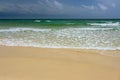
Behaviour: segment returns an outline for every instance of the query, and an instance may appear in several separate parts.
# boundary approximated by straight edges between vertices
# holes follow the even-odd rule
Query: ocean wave
[[[69,29],[76,30],[91,30],[89,31],[94,30],[112,30],[114,28],[96,28],[90,27],[92,28],[71,28]]]
[[[35,42],[33,42],[30,40],[21,40],[9,39],[5,39],[0,41],[0,45],[5,46],[15,46],[28,47],[32,47],[45,48],[61,48],[74,49],[91,49],[95,50],[93,49],[98,50],[120,50],[120,47],[86,47],[88,46],[84,47],[81,47],[69,46],[60,45],[56,44],[57,45],[53,44],[50,45],[46,44],[39,44]],[[120,52],[119,55],[120,57]]]
[[[46,31],[50,31],[52,29],[43,29],[31,28],[11,28],[7,29],[0,29],[0,32],[14,32],[27,31],[32,31],[39,32]]]
[[[34,20],[34,22],[41,22],[41,20]]]
[[[57,30],[59,32],[64,32],[65,33],[69,31],[72,32],[76,33],[82,31],[104,31],[109,30],[107,31],[112,30],[114,29],[112,28],[96,28],[90,27],[87,27],[83,28],[68,28]]]
[[[10,28],[8,29],[0,29],[0,32],[14,32],[27,31],[31,31],[38,32],[51,31],[51,29],[47,29],[35,28]],[[55,30],[58,31],[68,31],[66,30],[73,31],[80,31],[83,30],[81,31],[85,30],[84,31],[88,30],[92,31],[97,30],[112,30],[114,28],[64,28],[66,29]],[[53,30],[54,30],[54,29],[53,28]]]
[[[74,25],[76,23],[65,23],[68,25]]]
[[[52,21],[50,20],[46,20],[47,23],[48,21],[48,23]]]
[[[107,22],[105,23],[88,23],[88,25],[95,26],[120,26],[120,23],[118,22]]]
[[[114,28],[89,28],[85,27],[87,28],[69,28],[53,29],[49,29],[31,28],[14,28],[4,29],[0,29],[0,45],[11,46],[25,46],[35,47],[52,48],[72,48],[89,49],[94,49],[111,50],[120,50],[120,35],[120,31],[118,31],[110,30]],[[20,32],[23,31],[25,32]]]

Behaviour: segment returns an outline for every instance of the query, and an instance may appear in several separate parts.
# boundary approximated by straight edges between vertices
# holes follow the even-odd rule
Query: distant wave
[[[68,25],[72,25],[76,23],[74,23],[65,23]]]
[[[88,23],[88,25],[95,26],[120,26],[120,23],[118,22],[112,23],[114,22],[107,22],[105,23]]]
[[[92,28],[94,27],[90,28],[91,27],[87,28],[70,28],[68,29],[77,30],[91,30],[89,31],[94,30],[112,30],[114,28]]]
[[[46,22],[51,22],[51,20],[46,20]]]
[[[33,22],[41,22],[41,20],[36,20]]]

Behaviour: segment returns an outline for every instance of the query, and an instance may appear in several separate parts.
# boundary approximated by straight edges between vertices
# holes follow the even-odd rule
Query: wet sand
[[[0,46],[0,80],[120,80],[120,56],[117,54],[120,54],[120,51],[111,51],[93,50],[75,49],[55,49],[41,48],[37,48],[13,47],[8,47]]]

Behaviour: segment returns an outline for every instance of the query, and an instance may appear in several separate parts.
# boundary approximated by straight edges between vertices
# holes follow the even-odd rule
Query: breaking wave
[[[4,29],[0,29],[0,45],[9,46],[25,46],[36,47],[53,48],[72,48],[89,49],[94,49],[111,50],[120,50],[120,31],[114,31],[113,28],[92,28],[86,27],[84,28],[72,28],[50,29],[32,28],[14,28]]]
[[[11,28],[7,29],[0,29],[0,32],[14,32],[27,31],[37,31],[35,32],[44,31],[50,31],[52,29],[43,29],[31,28]]]
[[[120,26],[120,23],[118,22],[107,22],[105,23],[88,23],[88,25],[95,26]]]

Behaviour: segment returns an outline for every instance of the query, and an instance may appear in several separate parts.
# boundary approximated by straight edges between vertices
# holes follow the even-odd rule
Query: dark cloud
[[[120,1],[116,0],[0,0],[0,18],[118,18],[120,17],[119,13],[120,13],[119,9],[120,7]]]

